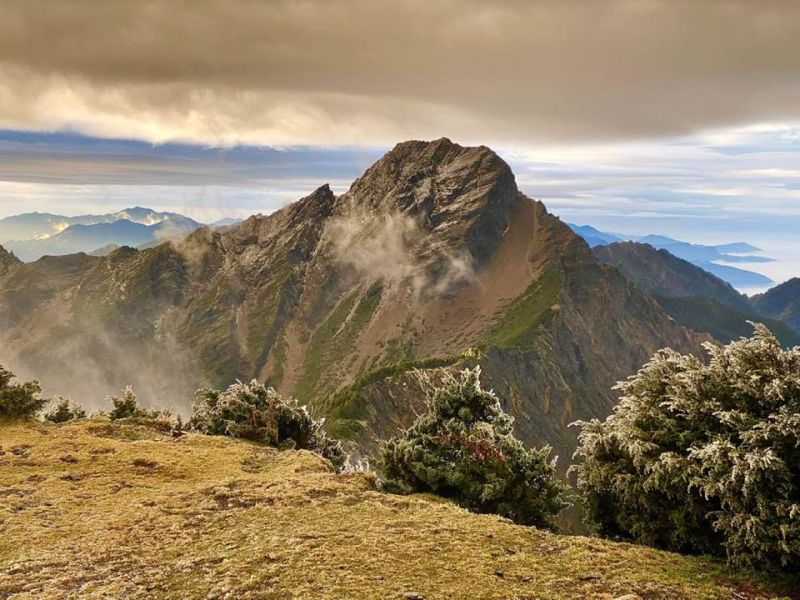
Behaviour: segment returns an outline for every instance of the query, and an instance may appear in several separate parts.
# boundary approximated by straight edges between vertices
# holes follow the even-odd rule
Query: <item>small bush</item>
[[[55,406],[43,416],[46,420],[55,423],[62,423],[77,419],[86,418],[86,411],[78,404],[73,402],[68,398],[58,397],[55,402]]]
[[[16,418],[33,417],[46,405],[47,400],[41,396],[41,387],[37,381],[31,381],[20,383],[10,383],[14,378],[14,374],[0,365],[0,417],[9,418]]]
[[[552,517],[565,506],[562,497],[563,487],[557,482],[554,461],[548,461],[550,448],[526,449],[512,433],[513,419],[502,410],[498,399],[493,392],[482,389],[480,382],[480,367],[463,370],[457,377],[446,372],[440,384],[434,384],[427,376],[419,375],[430,407],[401,437],[391,439],[383,443],[377,463],[385,478],[384,489],[400,493],[431,492],[453,499],[463,506],[476,512],[500,514],[518,523],[552,527]]]
[[[313,419],[304,406],[299,406],[294,398],[285,398],[273,389],[254,381],[247,383],[237,382],[224,391],[205,389],[197,391],[191,424],[199,432],[214,435],[223,435],[263,442],[275,447],[303,449],[315,451],[331,462],[338,471],[345,465],[346,455],[339,442],[328,437],[323,428],[324,421]]]
[[[144,408],[139,405],[137,395],[130,384],[122,390],[121,396],[109,396],[108,401],[112,404],[112,409],[109,414],[109,419],[114,420],[133,418],[143,418],[154,417],[158,415],[158,411],[151,411]]]
[[[667,549],[727,555],[732,563],[792,569],[800,569],[800,348],[785,351],[765,326],[756,324],[755,335],[720,347],[708,343],[709,362],[667,350],[660,351],[634,376],[616,386],[623,394],[613,414],[604,421],[582,422],[576,458],[583,460],[576,467],[578,486],[590,515],[604,535],[620,536]]]

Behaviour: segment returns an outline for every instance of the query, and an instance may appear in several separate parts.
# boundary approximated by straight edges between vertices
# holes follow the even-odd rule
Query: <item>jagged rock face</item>
[[[487,383],[496,389],[518,419],[517,430],[528,442],[553,444],[561,455],[571,452],[574,434],[565,427],[574,419],[606,415],[614,403],[613,382],[634,372],[654,350],[666,346],[697,352],[699,338],[670,319],[657,305],[612,268],[598,263],[585,243],[540,204],[519,193],[509,166],[488,148],[465,148],[445,140],[401,143],[366,172],[345,194],[336,198],[327,186],[271,215],[254,217],[223,232],[199,230],[175,248],[167,245],[140,252],[124,249],[87,263],[78,281],[27,309],[16,326],[7,323],[1,335],[14,340],[0,359],[43,369],[37,373],[47,384],[47,340],[68,339],[75,345],[86,341],[78,332],[93,320],[106,337],[89,336],[96,348],[89,364],[77,366],[102,372],[107,385],[143,384],[155,394],[173,394],[173,399],[151,398],[160,405],[187,403],[193,386],[227,384],[236,379],[260,378],[309,403],[316,412],[327,414],[332,429],[369,449],[377,438],[410,423],[421,399],[408,369],[481,363]],[[108,350],[121,342],[129,347],[139,369],[125,369],[123,358]],[[48,328],[39,316],[55,310],[68,323]],[[10,281],[0,277],[0,298]]]
[[[340,212],[355,209],[374,215],[402,213],[415,216],[425,232],[425,245],[430,253],[445,251],[456,253],[466,249],[476,263],[482,263],[489,259],[502,238],[515,203],[517,190],[512,172],[506,163],[486,147],[465,148],[444,139],[429,143],[416,141],[401,143],[368,170],[339,201],[337,208]]]
[[[17,326],[40,307],[47,304],[60,294],[77,286],[84,275],[99,259],[82,254],[61,257],[45,257],[34,263],[25,264],[10,262],[10,266],[0,278],[0,328],[4,331],[9,331]]]
[[[800,333],[800,278],[793,278],[763,293],[752,298],[753,304],[760,315],[781,321],[791,328],[796,332]]]
[[[0,362],[12,366],[20,376],[40,378],[49,393],[68,395],[84,401],[90,406],[99,406],[106,395],[117,391],[128,382],[138,386],[140,393],[150,400],[158,399],[164,406],[186,406],[186,392],[197,380],[184,370],[184,350],[177,345],[168,326],[169,317],[181,302],[187,283],[185,260],[172,246],[166,244],[144,252],[124,247],[103,258],[80,254],[58,257],[47,257],[22,266],[0,281]]]

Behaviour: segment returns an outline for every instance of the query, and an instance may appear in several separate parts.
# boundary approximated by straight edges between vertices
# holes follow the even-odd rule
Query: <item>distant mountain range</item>
[[[727,282],[690,262],[674,256],[667,250],[659,250],[648,244],[632,242],[615,242],[610,244],[594,246],[593,253],[598,260],[616,268],[640,290],[654,298],[670,316],[680,323],[699,333],[707,333],[724,343],[751,334],[752,328],[748,321],[764,322],[785,346],[800,345],[800,287],[800,278],[793,290],[780,291],[786,284],[778,286],[766,294],[752,299],[738,292]]]
[[[179,214],[166,212],[159,212],[138,206],[112,213],[97,215],[66,216],[47,213],[32,212],[0,219],[0,244],[15,240],[46,239],[64,230],[73,225],[91,225],[116,222],[121,220],[125,220],[144,225],[153,225],[170,218],[186,218]]]
[[[81,252],[102,256],[121,246],[141,247],[169,240],[181,239],[201,226],[201,223],[177,213],[160,212],[147,208],[135,207],[112,213],[99,215],[85,215],[70,217],[46,213],[28,213],[10,217],[0,220],[0,243],[24,262],[31,262],[45,255],[58,256]],[[209,225],[213,227],[226,227],[239,223],[240,219],[226,218]]]
[[[633,241],[649,245],[654,248],[666,250],[671,254],[694,264],[736,287],[763,286],[773,283],[771,279],[759,273],[731,266],[719,264],[719,262],[734,263],[772,262],[773,258],[751,254],[762,250],[746,242],[737,242],[718,245],[709,245],[695,244],[660,235],[635,236],[605,232],[588,225],[569,224],[569,226],[593,248],[622,241]]]

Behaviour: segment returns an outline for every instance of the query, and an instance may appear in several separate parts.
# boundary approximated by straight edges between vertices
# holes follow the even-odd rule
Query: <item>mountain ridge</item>
[[[661,235],[653,234],[642,236],[634,236],[604,232],[588,225],[569,224],[570,228],[586,240],[592,248],[619,242],[630,241],[649,245],[659,250],[667,250],[674,256],[686,260],[732,285],[745,287],[760,286],[772,283],[771,279],[760,273],[718,263],[723,262],[733,263],[742,262],[771,262],[775,259],[767,257],[742,253],[761,252],[761,249],[746,242],[736,242],[717,245],[705,245],[686,242]]]
[[[0,219],[0,243],[11,241],[24,241],[32,239],[44,239],[67,228],[68,226],[78,224],[88,225],[113,222],[118,220],[125,219],[145,225],[152,225],[168,218],[186,218],[177,213],[161,212],[139,206],[135,206],[112,213],[68,216],[42,212],[30,212],[11,216]]]
[[[779,320],[789,326],[796,332],[800,333],[800,278],[795,277],[772,288],[766,292],[753,297],[752,302],[757,311],[763,316]]]
[[[78,362],[93,375],[59,392],[91,398],[132,382],[142,398],[184,409],[194,388],[256,378],[296,396],[367,452],[377,437],[393,433],[413,420],[420,398],[410,386],[395,388],[393,381],[407,380],[411,367],[438,364],[456,368],[476,359],[483,365],[485,380],[506,398],[521,437],[528,443],[551,443],[560,455],[571,454],[575,433],[566,426],[576,419],[607,415],[615,401],[612,384],[635,371],[659,347],[698,352],[704,339],[673,321],[658,304],[625,279],[615,268],[599,264],[584,241],[538,202],[519,193],[511,167],[487,147],[462,147],[445,138],[431,142],[413,141],[398,144],[337,198],[328,185],[268,216],[255,216],[224,230],[200,228],[181,241],[144,250],[118,249],[105,258],[80,257],[83,272],[57,289],[50,289],[28,302],[16,322],[0,329],[6,359],[21,375],[36,374],[50,389]],[[0,301],[12,302],[20,293],[20,279],[0,279]],[[33,279],[46,263],[24,265],[21,272]],[[347,388],[365,377],[371,388]],[[396,374],[382,379],[369,374],[388,370]],[[397,392],[388,400],[379,391],[391,388]]]
[[[766,319],[756,311],[749,298],[735,290],[731,285],[689,261],[673,256],[668,250],[658,250],[648,244],[633,242],[618,242],[593,248],[592,252],[600,261],[612,265],[643,292],[650,295],[676,320],[694,331],[708,333],[721,342],[725,343],[751,334],[752,328],[749,322],[761,321],[765,323],[785,346],[800,345],[800,337],[782,322],[774,319]]]

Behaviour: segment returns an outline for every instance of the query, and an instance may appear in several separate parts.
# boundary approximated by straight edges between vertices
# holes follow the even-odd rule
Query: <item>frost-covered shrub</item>
[[[421,373],[420,380],[427,397],[428,409],[402,436],[383,442],[377,465],[385,478],[384,488],[398,493],[431,492],[454,500],[463,506],[476,512],[500,514],[518,523],[545,526],[552,526],[552,517],[563,507],[562,488],[556,478],[554,461],[548,461],[550,448],[528,449],[512,434],[513,419],[503,411],[495,393],[482,389],[480,382],[480,367],[461,371],[457,376],[443,372],[440,382],[436,383]]]
[[[42,397],[40,384],[36,381],[31,381],[19,383],[10,383],[14,378],[14,374],[0,365],[0,418],[15,418],[32,417],[45,406],[47,400]]]
[[[581,422],[580,443],[575,456],[583,462],[574,467],[588,512],[603,534],[616,535],[675,550],[726,554],[732,563],[800,569],[800,348],[785,351],[765,326],[755,324],[755,335],[721,347],[708,344],[709,362],[667,350],[659,351],[636,375],[617,385],[623,396],[613,414],[604,421]]]
[[[71,420],[80,419],[86,417],[86,413],[80,404],[72,402],[69,398],[57,397],[54,405],[52,409],[43,416],[48,421],[56,423],[63,423]]]
[[[285,398],[273,389],[254,380],[249,383],[236,382],[226,390],[202,389],[197,392],[191,425],[200,432],[213,435],[223,435],[263,442],[276,447],[303,449],[315,451],[331,462],[338,471],[345,465],[346,455],[340,443],[328,437],[323,428],[324,420],[316,420],[312,418],[305,406],[300,406],[294,398]]]
[[[131,385],[124,387],[120,396],[109,396],[108,401],[112,404],[112,409],[109,414],[109,419],[114,420],[133,418],[154,418],[161,414],[157,411],[149,410],[140,406],[137,396]]]

